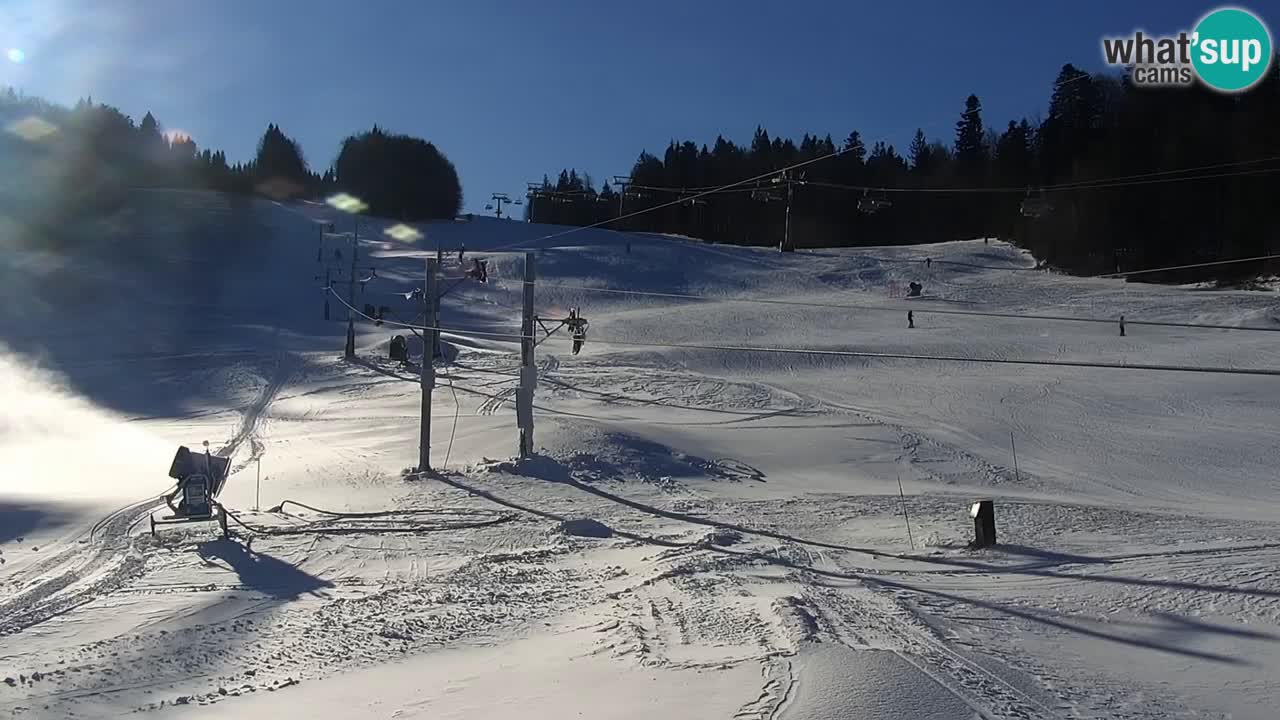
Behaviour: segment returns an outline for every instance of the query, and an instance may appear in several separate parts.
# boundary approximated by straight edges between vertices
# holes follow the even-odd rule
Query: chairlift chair
[[[585,341],[588,324],[587,320],[581,316],[580,308],[573,308],[569,310],[569,315],[565,322],[570,331],[572,339],[572,354],[578,355]]]
[[[1049,213],[1053,208],[1044,197],[1042,191],[1038,191],[1034,197],[1032,192],[1029,188],[1026,196],[1020,205],[1020,214],[1025,217],[1033,218],[1039,218]]]
[[[875,196],[870,195],[869,190],[864,190],[864,196],[859,199],[857,207],[860,212],[867,214],[873,214],[878,211],[892,207],[892,203],[882,192]]]

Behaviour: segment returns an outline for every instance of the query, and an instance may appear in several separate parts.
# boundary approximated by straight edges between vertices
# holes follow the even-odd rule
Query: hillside
[[[342,360],[347,308],[324,292],[324,275],[347,279],[354,219],[325,205],[247,200],[205,192],[135,192],[120,213],[61,232],[57,244],[13,232],[4,238],[0,452],[0,673],[0,713],[17,717],[107,717],[141,710],[162,717],[270,717],[305,707],[316,717],[832,717],[857,706],[864,717],[1168,717],[1201,713],[1264,719],[1280,697],[1271,679],[1280,667],[1280,586],[1272,571],[1280,551],[1277,427],[1280,357],[1280,299],[1273,293],[1147,286],[1042,273],[1024,251],[996,241],[786,253],[675,238],[484,219],[420,224],[415,244],[389,238],[392,222],[360,217],[356,307],[387,305],[391,324],[357,321],[357,363]],[[239,539],[220,540],[213,525],[146,529],[175,447],[206,442],[232,458],[233,475],[220,499],[237,515]],[[421,321],[412,293],[438,246],[446,257],[441,327],[447,348],[433,397],[431,458],[439,477],[402,476],[418,459],[418,372],[388,359],[390,337]],[[536,457],[515,462],[520,282],[526,250],[537,257],[537,315],[555,319],[578,307],[591,324],[583,350],[574,356],[564,330],[537,346]],[[970,501],[995,498],[1000,545],[971,551]],[[456,254],[488,260],[489,283],[464,278]],[[1260,374],[1187,372],[1175,368],[1258,370]]]

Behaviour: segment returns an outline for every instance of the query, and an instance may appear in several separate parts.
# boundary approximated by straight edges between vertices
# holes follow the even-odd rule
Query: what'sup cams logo
[[[1226,93],[1246,91],[1263,78],[1272,62],[1273,51],[1270,33],[1260,18],[1250,11],[1233,7],[1213,9],[1199,21],[1191,32],[1183,31],[1174,36],[1154,37],[1137,30],[1132,36],[1102,38],[1103,54],[1107,64],[1132,68],[1130,76],[1134,84],[1148,86],[1190,86],[1197,78],[1209,88]]]

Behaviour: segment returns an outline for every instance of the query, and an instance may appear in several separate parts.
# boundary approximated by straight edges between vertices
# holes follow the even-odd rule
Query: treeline
[[[389,134],[379,128],[344,139],[336,164],[319,174],[310,168],[297,142],[275,124],[269,124],[259,141],[254,159],[229,165],[225,152],[199,147],[191,137],[166,131],[150,111],[137,123],[119,109],[87,99],[70,108],[23,96],[10,87],[0,92],[0,123],[7,131],[0,134],[0,161],[17,162],[35,174],[22,186],[0,183],[0,200],[10,205],[38,203],[50,214],[65,218],[69,215],[104,212],[120,205],[130,188],[206,189],[275,199],[322,198],[342,190],[365,200],[369,213],[411,221],[454,217],[461,205],[462,195],[455,168],[435,146],[425,140]]]
[[[1280,185],[1280,153],[1280,61],[1276,61],[1259,85],[1240,95],[1224,95],[1200,87],[1150,88],[1135,86],[1130,79],[1088,74],[1065,64],[1050,90],[1048,114],[1039,123],[1023,117],[988,128],[978,96],[968,96],[950,135],[932,138],[919,129],[905,152],[881,141],[868,148],[856,129],[837,142],[829,135],[805,135],[797,142],[758,129],[747,147],[718,136],[712,145],[672,140],[661,157],[643,151],[631,170],[629,185],[594,189],[589,177],[568,169],[532,192],[526,214],[533,221],[580,225],[609,221],[612,228],[688,235],[716,242],[778,247],[785,232],[788,185],[791,192],[790,234],[795,248],[932,242],[993,236],[1014,241],[1055,266],[1077,273],[1101,273],[1280,252],[1280,206],[1273,202]],[[718,187],[834,153],[838,148],[846,152],[792,172],[781,182],[764,181],[695,199],[699,188]],[[1267,268],[1246,263],[1214,273],[1255,274]],[[625,215],[682,199],[677,205],[629,218]],[[1170,171],[1208,165],[1219,167],[1190,174]]]

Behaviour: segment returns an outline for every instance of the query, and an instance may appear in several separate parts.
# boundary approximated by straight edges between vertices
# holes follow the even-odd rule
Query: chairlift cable
[[[878,305],[850,304],[839,304],[792,300],[726,296],[722,297],[679,293],[631,290],[545,282],[538,282],[539,287],[602,293],[712,302],[736,302],[771,305],[805,307],[838,310],[860,310],[901,313],[903,308]],[[1109,318],[1007,313],[971,310],[943,309],[912,309],[917,313],[928,314],[1003,318],[1008,319],[1115,324],[1118,318]],[[1280,327],[1265,327],[1145,320],[1130,320],[1126,318],[1127,325],[1200,329],[1280,332]],[[1256,260],[1264,258],[1248,258],[1247,260]]]
[[[806,348],[792,348],[761,346],[719,345],[649,341],[644,342],[601,339],[597,337],[591,341],[595,344],[610,346],[706,350],[730,352],[745,352],[844,357],[889,360],[905,360],[1038,366],[1049,366],[1219,374],[1265,376],[1280,376],[1280,369],[1147,364],[1109,363],[1084,361],[970,357],[949,355],[930,355],[888,352]],[[436,330],[464,335],[499,337],[516,340],[525,339],[520,335],[476,332],[472,333],[461,329],[440,327],[420,327],[419,330]],[[1145,324],[1160,324],[1147,320]],[[1243,329],[1228,326],[1223,329]],[[948,314],[964,311],[949,311]]]

